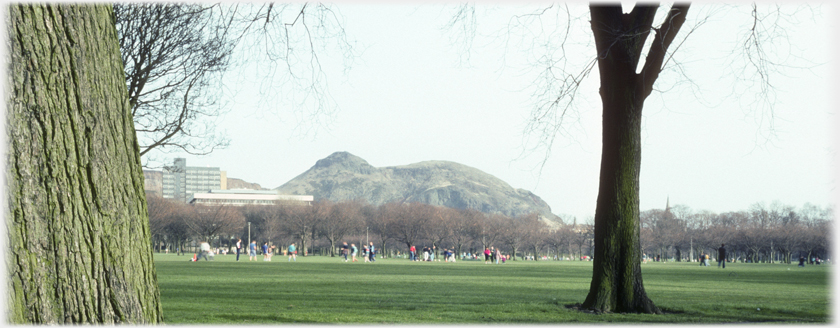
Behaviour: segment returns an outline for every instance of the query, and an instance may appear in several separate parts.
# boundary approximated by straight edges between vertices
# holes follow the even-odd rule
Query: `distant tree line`
[[[709,211],[693,211],[685,205],[677,205],[667,210],[648,210],[640,213],[642,250],[649,256],[657,255],[663,258],[674,258],[677,262],[698,258],[701,253],[709,254],[710,258],[717,258],[716,248],[725,243],[730,260],[771,263],[777,262],[788,263],[795,261],[801,256],[807,259],[815,257],[828,258],[830,246],[833,217],[833,209],[829,207],[821,207],[807,203],[799,208],[773,201],[769,206],[763,203],[755,203],[746,210],[716,214]]]
[[[448,248],[458,254],[469,253],[476,254],[492,246],[515,258],[581,259],[592,255],[593,227],[591,223],[578,223],[576,218],[567,217],[564,222],[550,222],[540,218],[536,213],[511,217],[499,214],[489,214],[470,209],[456,209],[419,203],[390,203],[377,206],[361,201],[334,202],[322,200],[306,205],[290,202],[279,202],[274,205],[224,206],[189,205],[149,195],[148,199],[151,231],[155,251],[193,252],[198,242],[207,241],[216,248],[231,249],[240,237],[246,246],[249,239],[275,246],[280,253],[293,242],[298,244],[299,254],[336,256],[342,242],[354,243],[359,246],[372,242],[380,249],[379,255],[390,257],[406,253],[412,244],[419,249],[434,246],[437,254]],[[649,257],[674,258],[678,261],[689,260],[703,252],[714,255],[713,251],[724,242],[733,258],[758,262],[790,262],[793,256],[827,256],[830,226],[833,215],[831,209],[807,204],[799,210],[773,202],[770,208],[758,203],[746,211],[717,214],[705,211],[695,213],[682,204],[666,210],[649,210],[641,213],[641,230],[642,249]]]

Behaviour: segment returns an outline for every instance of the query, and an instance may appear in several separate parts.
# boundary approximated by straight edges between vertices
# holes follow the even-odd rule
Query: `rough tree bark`
[[[623,14],[620,4],[608,5],[590,4],[591,24],[597,48],[603,111],[602,154],[599,189],[596,206],[594,238],[593,275],[589,293],[581,307],[606,312],[662,313],[647,296],[643,287],[640,266],[639,207],[639,178],[641,159],[641,125],[643,104],[660,72],[667,50],[685,19],[689,4],[675,4],[669,12],[662,27],[655,30],[655,37],[642,70],[635,73],[646,41],[650,33],[658,4],[639,4],[629,14]]]
[[[59,324],[74,323],[155,323],[161,321],[161,308],[152,255],[140,157],[130,110],[111,5],[29,4],[8,5],[9,71],[7,95],[6,224],[9,250],[7,254],[7,321],[14,323]]]

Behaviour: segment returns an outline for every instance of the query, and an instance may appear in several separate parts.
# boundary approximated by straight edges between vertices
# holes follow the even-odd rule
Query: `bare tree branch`
[[[258,67],[257,78],[262,80],[261,103],[268,111],[285,114],[291,106],[291,114],[306,113],[305,117],[299,120],[299,127],[314,130],[328,125],[338,107],[330,95],[326,71],[320,54],[339,55],[346,69],[357,56],[344,31],[342,18],[331,6],[317,3],[289,4],[232,4],[133,3],[115,5],[115,13],[132,109],[141,150],[144,156],[154,149],[161,152],[182,151],[192,154],[206,154],[229,143],[223,132],[215,129],[215,120],[223,116],[230,108],[220,101],[226,96],[225,90],[233,90],[239,81],[225,77],[227,73],[240,72],[245,68]],[[255,75],[239,73],[238,78],[253,80]]]

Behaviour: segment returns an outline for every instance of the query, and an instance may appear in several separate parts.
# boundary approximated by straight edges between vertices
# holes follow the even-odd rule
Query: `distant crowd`
[[[501,254],[500,250],[492,246],[484,249],[483,253],[485,264],[496,263],[494,264],[504,263],[511,258],[511,255]],[[409,250],[409,261],[426,261],[430,262],[435,261],[436,251],[436,246],[426,247],[424,246],[422,250],[422,260],[417,253],[416,247],[412,245]],[[215,254],[228,254],[225,250],[216,249],[215,253],[207,242],[201,242],[199,246],[199,251],[190,261],[197,261],[203,258],[206,260],[212,260]],[[341,246],[341,255],[345,262],[358,262],[357,258],[359,250],[355,244],[344,242]],[[376,248],[373,242],[369,242],[369,245],[363,245],[361,256],[365,263],[372,263],[376,261]],[[276,246],[269,246],[266,241],[261,247],[263,261],[271,261]],[[256,261],[258,248],[256,240],[252,240],[247,247],[249,261]],[[456,253],[450,249],[442,249],[441,254],[445,262],[456,262]],[[288,256],[288,261],[296,261],[297,249],[295,243],[291,243],[285,252]],[[482,254],[473,254],[466,252],[461,255],[461,260],[468,259],[476,260],[480,259]],[[236,261],[240,261],[240,255],[243,248],[242,241],[240,238],[236,243]]]
[[[461,260],[480,260],[483,254],[485,264],[502,264],[511,259],[511,254],[502,254],[500,250],[492,246],[479,253],[475,254],[467,252],[461,254]],[[422,248],[422,253],[418,254],[416,247],[413,245],[409,247],[408,260],[413,261],[434,262],[437,251],[436,246]],[[208,242],[200,242],[199,251],[189,260],[197,261],[203,258],[207,260],[213,260],[215,254],[227,254],[226,249],[217,249],[213,251]],[[345,262],[357,262],[359,250],[355,244],[343,242],[340,253]],[[373,242],[369,242],[369,245],[363,245],[361,256],[365,263],[375,263],[376,248]],[[734,262],[738,260],[728,258],[725,244],[721,244],[721,247],[717,249],[717,260],[719,268],[725,268],[727,262]],[[271,261],[275,246],[269,246],[266,241],[261,247],[263,261]],[[257,241],[253,239],[247,247],[249,261],[257,261]],[[457,255],[453,250],[444,248],[441,253],[444,262],[456,262]],[[288,261],[296,261],[297,250],[295,243],[291,243],[283,254],[288,256]],[[820,265],[823,261],[818,257],[811,257],[809,261],[804,257],[799,257],[799,266],[803,267],[807,260],[810,264]],[[697,259],[701,266],[709,266],[710,254],[701,253]],[[241,238],[236,242],[236,261],[240,261],[240,254],[243,247]],[[655,261],[661,261],[658,255],[650,258],[646,254],[642,254],[642,262]],[[580,261],[591,261],[590,256],[581,256]],[[523,260],[534,260],[534,256],[524,256]],[[542,256],[540,259],[547,260],[548,256]],[[554,260],[563,260],[555,255]],[[403,257],[398,253],[397,257]]]
[[[511,259],[511,254],[502,254],[500,250],[492,246],[479,253],[464,252],[460,255],[461,260],[479,260],[483,257],[486,264],[502,264]],[[436,246],[423,247],[421,255],[417,252],[416,247],[412,245],[409,249],[408,257],[409,261],[424,261],[431,262],[436,261]],[[200,242],[199,251],[189,260],[197,261],[203,258],[207,260],[213,260],[215,254],[227,254],[227,250],[218,248],[214,251],[207,242]],[[359,250],[355,244],[342,243],[340,256],[347,262],[358,262]],[[361,252],[361,257],[365,263],[375,263],[376,247],[372,241],[368,245],[364,245]],[[269,246],[266,241],[261,247],[262,261],[271,261],[276,246]],[[456,262],[457,255],[453,249],[442,249],[441,254],[445,262]],[[255,239],[247,247],[249,261],[257,261],[257,253],[258,247]],[[283,254],[288,256],[288,261],[296,261],[297,249],[295,243],[291,243]],[[243,247],[241,238],[236,243],[236,261],[239,261]],[[534,260],[534,256],[524,256],[523,260]],[[588,256],[583,256],[580,260],[590,260]],[[548,259],[544,255],[541,259]],[[558,259],[555,255],[554,260]]]

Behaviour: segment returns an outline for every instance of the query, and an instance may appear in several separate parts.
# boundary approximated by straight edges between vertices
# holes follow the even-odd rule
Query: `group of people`
[[[358,248],[353,244],[348,245],[345,241],[341,247],[342,251],[342,255],[345,262],[351,261],[352,263],[357,261],[356,257],[358,252]],[[370,242],[368,247],[368,245],[363,246],[363,254],[364,262],[375,262],[375,258],[376,250],[373,242]]]
[[[424,246],[422,250],[423,254],[421,260],[417,254],[416,247],[412,245],[409,250],[409,261],[435,261],[436,246],[428,247]],[[494,263],[498,265],[500,260],[503,264],[511,255],[502,255],[500,250],[492,247],[485,249],[483,253],[486,264]],[[214,255],[208,242],[200,242],[199,251],[190,261],[197,261],[201,259],[212,260]],[[355,245],[344,242],[341,248],[344,261],[356,262],[358,249]],[[372,241],[369,245],[363,246],[363,254],[364,262],[375,262],[376,249]],[[727,252],[723,243],[721,247],[717,249],[718,253],[717,259],[719,268],[725,268]],[[276,246],[269,246],[267,242],[262,245],[263,261],[271,261],[273,251]],[[254,239],[248,246],[249,261],[256,261],[257,255],[257,243]],[[456,255],[453,250],[443,249],[442,254],[445,262],[456,262]],[[296,261],[297,252],[295,243],[291,243],[287,250],[289,261]],[[709,254],[701,253],[699,257],[700,266],[709,266]],[[242,248],[242,240],[238,239],[236,243],[236,260],[238,262]],[[479,254],[464,253],[461,259],[479,259]],[[803,267],[806,261],[805,257],[800,257],[798,266]],[[811,264],[820,264],[822,260],[811,258]],[[648,259],[647,255],[643,254],[642,261],[646,263]]]
[[[495,249],[492,245],[489,249],[485,248],[484,252],[485,260],[485,264],[489,264],[495,262],[495,264],[499,264],[500,259],[504,264],[507,259],[508,256],[503,256],[499,250],[500,249]]]
[[[811,257],[810,262],[810,264],[814,264],[819,265],[823,262],[822,261],[819,257]],[[801,256],[800,255],[798,267],[803,267],[805,266],[806,258]]]
[[[272,254],[274,253],[275,246],[269,246],[267,242],[262,245],[263,261],[271,261]],[[256,261],[257,255],[257,245],[256,240],[252,240],[248,247],[249,261]],[[287,254],[288,252],[289,261],[296,261],[296,255],[297,253],[295,244],[291,243],[288,248]],[[236,261],[239,261],[240,254],[242,250],[242,240],[238,238],[236,245]]]
[[[725,244],[721,244],[721,246],[718,250],[718,255],[717,259],[719,268],[725,268],[726,259],[727,253],[726,254]],[[701,253],[699,258],[700,266],[709,266],[709,254]]]
[[[422,260],[419,257],[415,246],[411,245],[409,249],[409,260],[412,261],[435,261],[436,246],[432,246],[430,247],[424,246],[422,250],[423,256]],[[443,249],[442,254],[445,262],[455,262],[456,258],[454,250],[447,249]]]
[[[348,245],[345,241],[342,247],[342,254],[346,262],[352,259],[352,262],[357,262],[356,258],[358,250],[355,244]],[[208,242],[201,242],[199,248],[199,252],[196,257],[192,258],[191,261],[196,261],[202,257],[208,260],[208,254],[211,260],[213,255]],[[369,245],[364,245],[363,252],[364,262],[375,262],[376,249],[372,241]],[[271,261],[272,255],[276,246],[269,246],[267,242],[261,246],[263,257],[263,261]],[[256,261],[257,257],[257,241],[253,239],[247,247],[249,257],[249,261]],[[288,247],[287,252],[289,262],[296,261],[297,252],[295,243],[291,243]],[[236,243],[236,260],[238,262],[243,249],[242,239],[238,239]]]
[[[193,261],[197,261],[204,257],[205,261],[213,259],[214,255],[208,242],[204,241],[199,244],[199,252],[190,260]]]

